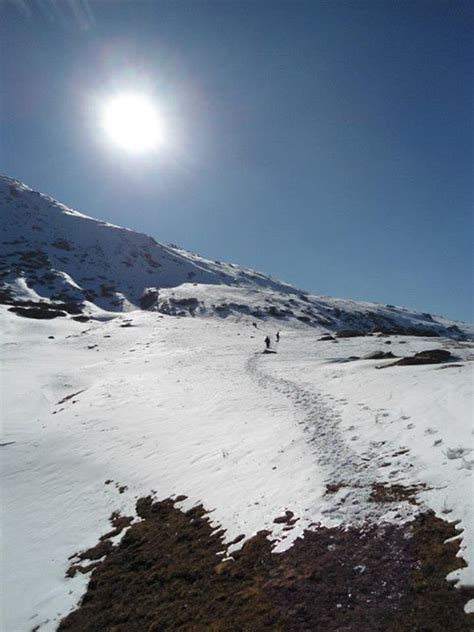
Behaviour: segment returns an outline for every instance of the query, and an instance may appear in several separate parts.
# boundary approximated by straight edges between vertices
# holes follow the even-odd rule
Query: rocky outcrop
[[[400,365],[411,365],[432,364],[436,364],[450,361],[456,359],[449,351],[442,349],[433,349],[416,353],[412,356],[402,358],[395,364]]]

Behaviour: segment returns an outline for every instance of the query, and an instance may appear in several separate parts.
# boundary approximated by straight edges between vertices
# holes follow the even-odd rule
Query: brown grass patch
[[[428,632],[467,632],[472,629],[473,617],[464,613],[463,606],[474,591],[456,590],[444,579],[447,573],[463,564],[457,556],[459,542],[443,543],[457,533],[455,527],[427,512],[406,525],[367,525],[363,527],[337,528],[317,527],[296,540],[290,550],[274,554],[268,532],[260,532],[244,543],[242,549],[227,557],[223,530],[212,527],[204,507],[198,506],[186,512],[178,509],[172,499],[156,502],[149,497],[137,501],[137,514],[142,520],[131,525],[119,544],[111,548],[105,559],[92,573],[87,591],[79,607],[61,622],[59,632],[245,632],[313,632],[318,629],[333,632],[410,632],[415,630]]]
[[[416,494],[427,488],[424,484],[410,486],[406,486],[397,484],[373,483],[372,490],[368,501],[384,503],[391,502],[401,502],[406,501],[413,505],[417,504]]]

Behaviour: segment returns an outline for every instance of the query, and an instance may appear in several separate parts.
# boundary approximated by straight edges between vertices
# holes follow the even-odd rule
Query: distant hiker
[[[257,323],[253,322],[252,324],[256,329],[257,327]]]
[[[266,348],[268,349],[270,348],[270,344],[271,342],[269,337],[267,336],[265,339]]]
[[[277,344],[280,340],[280,334],[279,330],[276,334],[276,338]]]

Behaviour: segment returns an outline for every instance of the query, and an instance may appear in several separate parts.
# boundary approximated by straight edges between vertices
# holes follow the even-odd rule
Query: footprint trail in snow
[[[380,480],[380,473],[375,461],[379,455],[374,451],[370,460],[359,454],[346,443],[340,430],[340,416],[325,403],[320,395],[309,391],[292,381],[275,377],[265,372],[261,365],[261,353],[252,355],[247,362],[246,369],[262,388],[275,390],[289,398],[292,402],[300,422],[303,426],[318,463],[326,474],[326,483],[338,486],[337,492],[327,495],[327,504],[320,512],[338,523],[360,523],[370,521],[404,522],[411,519],[420,511],[419,507],[408,502],[377,502],[370,499],[374,484]]]

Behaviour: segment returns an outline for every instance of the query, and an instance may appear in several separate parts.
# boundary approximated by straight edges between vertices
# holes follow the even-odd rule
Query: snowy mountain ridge
[[[173,245],[165,245],[144,234],[95,219],[71,209],[50,197],[32,190],[23,183],[8,177],[0,177],[0,207],[3,219],[0,249],[0,299],[2,303],[31,306],[32,302],[56,303],[58,308],[73,304],[74,308],[66,311],[91,315],[100,310],[124,312],[140,308],[180,316],[216,316],[222,318],[270,320],[276,324],[320,328],[327,331],[345,330],[367,332],[375,330],[390,332],[465,337],[468,330],[452,321],[390,305],[336,299],[311,295],[271,277],[240,266],[209,260]]]

